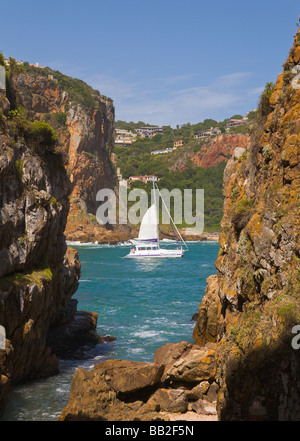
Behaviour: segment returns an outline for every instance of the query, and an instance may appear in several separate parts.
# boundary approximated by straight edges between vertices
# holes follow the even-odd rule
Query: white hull
[[[125,258],[137,259],[158,258],[178,258],[183,257],[184,251],[182,248],[174,249],[170,250],[159,247],[159,242],[158,219],[156,200],[155,198],[154,202],[146,212],[142,220],[138,238],[131,241],[135,246]],[[166,209],[171,221],[172,219],[166,205],[165,208]],[[185,244],[179,232],[178,233],[182,242]],[[154,180],[153,182],[154,198],[155,194]],[[173,221],[172,221],[176,230],[178,231]],[[162,200],[164,204],[163,198]]]
[[[169,250],[157,248],[156,250],[133,250],[124,258],[174,258],[178,258],[183,257],[183,255],[184,251],[180,249],[181,250]]]

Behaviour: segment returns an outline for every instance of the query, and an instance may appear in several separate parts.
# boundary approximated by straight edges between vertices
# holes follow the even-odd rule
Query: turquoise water
[[[60,374],[46,380],[33,382],[16,388],[1,420],[57,420],[67,402],[71,380],[77,367],[93,368],[94,364],[109,358],[119,358],[131,360],[151,362],[156,349],[169,342],[178,342],[184,340],[193,342],[192,335],[195,323],[190,320],[197,310],[205,291],[207,277],[216,272],[215,267],[219,246],[216,242],[188,243],[189,250],[182,259],[151,259],[141,261],[123,258],[131,250],[129,246],[82,245],[73,247],[78,250],[82,267],[82,271],[79,289],[74,296],[78,301],[78,310],[96,311],[99,315],[97,330],[98,334],[108,334],[116,337],[116,341],[99,345],[80,354],[80,360],[60,360]]]

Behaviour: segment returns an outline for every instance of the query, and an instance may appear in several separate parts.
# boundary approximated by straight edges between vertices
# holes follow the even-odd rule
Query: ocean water
[[[169,342],[178,342],[184,340],[193,342],[192,334],[195,322],[191,321],[193,315],[198,311],[198,306],[205,292],[207,276],[216,273],[215,264],[219,248],[218,242],[194,242],[188,244],[189,250],[182,259],[153,259],[145,260],[123,259],[130,249],[129,245],[114,246],[91,244],[70,244],[78,250],[82,268],[79,290],[72,296],[78,300],[78,310],[96,311],[99,315],[97,329],[98,334],[108,334],[117,337],[115,341],[98,345],[90,350],[80,351],[77,359],[67,360],[60,360],[60,374],[45,380],[32,382],[16,387],[12,393],[10,401],[0,421],[34,420],[39,421],[57,420],[68,401],[71,380],[77,368],[93,369],[94,364],[112,358],[151,362],[156,349]]]

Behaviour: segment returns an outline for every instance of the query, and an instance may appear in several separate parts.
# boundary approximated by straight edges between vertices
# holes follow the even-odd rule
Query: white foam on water
[[[65,394],[65,388],[59,387],[57,387],[56,389],[56,393],[57,392],[61,394]]]
[[[141,353],[145,351],[144,350],[143,348],[133,348],[129,350],[131,351],[131,352],[135,354],[137,353]]]
[[[133,245],[129,242],[108,243],[98,243],[97,241],[95,242],[89,242],[71,241],[66,241],[66,244],[69,246],[91,247],[96,248],[100,248],[119,247],[126,247],[131,246]]]
[[[151,330],[149,331],[144,331],[140,332],[140,331],[132,333],[131,335],[134,337],[145,338],[150,338],[158,336],[160,333],[159,331],[155,331]]]

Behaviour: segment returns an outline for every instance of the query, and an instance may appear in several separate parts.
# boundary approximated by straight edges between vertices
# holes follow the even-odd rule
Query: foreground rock
[[[73,377],[68,403],[59,420],[103,420],[116,421],[143,420],[151,421],[156,420],[171,420],[180,414],[183,421],[186,413],[190,420],[193,413],[196,421],[200,416],[209,415],[216,419],[216,396],[214,379],[215,367],[215,352],[213,346],[200,348],[187,342],[181,342],[176,344],[168,344],[158,349],[154,356],[154,363],[148,363],[120,360],[110,360],[97,364],[92,371],[78,370]]]
[[[68,404],[62,414],[60,420],[70,421],[75,420],[90,420],[127,421],[135,419],[144,420],[150,420],[156,418],[155,414],[151,412],[145,407],[144,403],[149,395],[149,390],[159,382],[163,371],[163,366],[155,363],[150,364],[119,360],[108,360],[104,362],[97,364],[92,371],[80,369],[76,372],[72,381]]]

